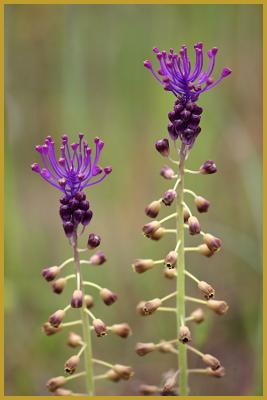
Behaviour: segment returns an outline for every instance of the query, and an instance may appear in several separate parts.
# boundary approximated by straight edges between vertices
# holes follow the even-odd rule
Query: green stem
[[[85,373],[87,393],[90,397],[94,395],[94,381],[93,372],[92,351],[92,347],[90,329],[90,323],[87,315],[85,311],[87,306],[83,305],[81,309],[81,315],[83,335],[83,342],[86,346],[84,351]],[[75,233],[74,238],[74,247],[73,245],[74,253],[74,258],[76,269],[77,282],[77,286],[82,290],[84,296],[84,291],[80,268],[80,260],[78,248],[77,233]]]
[[[181,324],[185,319],[185,265],[184,242],[184,220],[183,216],[184,186],[185,152],[184,144],[183,146],[182,144],[180,152],[180,159],[178,173],[179,179],[179,183],[177,189],[177,241],[181,242],[178,248],[177,267],[177,334],[178,334]],[[179,379],[179,394],[182,396],[188,395],[187,372],[187,350],[186,346],[182,343],[178,341],[178,357]]]

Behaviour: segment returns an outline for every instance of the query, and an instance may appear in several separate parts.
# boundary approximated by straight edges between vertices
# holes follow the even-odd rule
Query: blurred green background
[[[157,313],[149,318],[141,318],[134,312],[137,301],[164,295],[173,290],[174,282],[165,280],[160,267],[140,276],[132,272],[131,263],[136,257],[161,259],[173,247],[173,237],[167,237],[156,243],[145,239],[141,233],[141,227],[147,220],[143,210],[149,202],[158,197],[172,185],[159,176],[159,171],[164,162],[154,149],[154,141],[166,135],[167,114],[175,100],[171,94],[164,91],[143,66],[143,59],[153,58],[152,47],[179,49],[181,44],[188,43],[191,56],[194,42],[203,41],[206,49],[215,46],[219,47],[216,69],[218,76],[223,66],[232,67],[233,74],[210,92],[202,95],[198,103],[204,108],[201,133],[187,163],[188,168],[198,168],[205,159],[215,159],[219,172],[214,176],[188,176],[187,186],[211,201],[210,212],[200,217],[202,228],[221,237],[224,243],[223,251],[210,259],[193,254],[186,262],[198,277],[211,283],[216,289],[218,298],[226,299],[231,304],[228,314],[221,318],[207,312],[207,320],[193,332],[195,345],[221,359],[228,374],[221,380],[194,376],[190,381],[191,395],[253,395],[262,393],[261,336],[262,291],[261,238],[262,78],[262,8],[256,5],[8,5],[5,9],[5,220],[5,395],[43,395],[47,393],[45,383],[48,378],[62,374],[64,361],[73,353],[64,343],[66,332],[50,337],[43,336],[40,327],[51,313],[66,304],[71,292],[71,284],[61,296],[53,295],[49,286],[39,275],[43,267],[60,263],[72,253],[63,234],[58,212],[59,193],[31,172],[30,164],[39,160],[34,148],[50,133],[58,144],[63,133],[68,133],[74,142],[77,132],[84,132],[90,142],[96,134],[106,141],[101,163],[113,165],[113,173],[100,185],[87,191],[95,216],[87,232],[98,232],[102,238],[101,248],[108,256],[108,263],[99,268],[85,268],[87,276],[119,293],[119,301],[112,307],[105,307],[96,299],[95,313],[109,324],[127,320],[135,331],[129,340],[110,335],[100,340],[93,339],[95,355],[108,361],[133,365],[136,372],[133,380],[116,384],[107,381],[97,385],[97,395],[137,395],[139,383],[159,384],[163,371],[176,367],[176,356],[154,353],[142,358],[135,355],[134,348],[136,341],[156,341],[174,338],[174,316]],[[203,366],[198,358],[190,353],[190,366]],[[72,388],[83,392],[83,383],[80,379]],[[188,291],[197,294],[194,285],[190,281]],[[199,242],[189,238],[188,243]]]

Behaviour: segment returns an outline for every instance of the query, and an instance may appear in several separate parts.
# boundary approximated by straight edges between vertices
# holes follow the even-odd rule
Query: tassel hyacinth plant
[[[75,353],[65,362],[64,368],[65,374],[50,379],[47,383],[48,389],[58,395],[79,395],[64,388],[65,384],[77,378],[84,377],[86,382],[86,393],[80,395],[94,395],[96,382],[106,379],[116,382],[122,379],[127,381],[134,373],[130,366],[112,363],[94,358],[91,340],[91,331],[100,338],[106,335],[109,331],[123,338],[127,338],[131,333],[130,326],[126,323],[119,323],[108,326],[91,311],[94,301],[91,291],[96,291],[107,306],[111,305],[118,299],[116,294],[94,282],[84,279],[85,271],[81,271],[83,265],[90,268],[102,265],[107,259],[102,251],[98,251],[89,257],[84,259],[79,258],[81,253],[95,250],[101,243],[101,237],[93,232],[89,234],[86,248],[79,248],[78,241],[93,217],[84,189],[101,182],[113,170],[108,166],[102,169],[99,164],[99,157],[104,145],[103,141],[98,138],[94,138],[95,150],[95,155],[84,139],[84,135],[79,133],[79,142],[70,144],[67,134],[62,136],[62,144],[60,148],[61,156],[57,159],[54,142],[51,136],[47,137],[44,144],[36,146],[36,150],[41,156],[43,167],[36,163],[32,164],[32,170],[38,174],[47,182],[61,191],[64,195],[60,200],[59,214],[63,225],[63,229],[74,254],[60,265],[43,268],[42,275],[47,282],[51,283],[51,287],[54,293],[61,294],[67,284],[74,281],[75,287],[71,299],[68,299],[65,307],[54,312],[43,325],[43,332],[49,336],[64,330],[80,327],[81,333],[69,331],[67,341],[68,346],[74,349]],[[65,317],[70,313],[71,309],[79,311],[74,320],[65,321]],[[74,265],[73,273],[63,276],[64,269],[69,263]],[[98,365],[105,369],[101,375],[94,375],[94,365]],[[84,369],[75,372],[79,365],[82,354],[84,359]]]
[[[156,219],[162,206],[174,206],[175,210],[165,218],[147,223],[143,228],[144,235],[150,239],[157,241],[165,235],[174,234],[176,238],[175,244],[168,254],[161,260],[143,259],[137,259],[133,264],[134,272],[142,273],[158,265],[164,265],[164,274],[166,278],[176,279],[176,288],[174,292],[160,298],[140,302],[137,307],[137,311],[145,317],[157,311],[169,313],[171,318],[177,316],[176,334],[173,339],[161,341],[157,343],[137,343],[136,350],[138,355],[143,356],[155,350],[165,353],[173,353],[177,355],[178,361],[178,369],[174,372],[169,372],[165,375],[163,387],[148,385],[142,385],[139,390],[146,395],[156,394],[167,395],[189,395],[188,378],[191,374],[197,373],[220,377],[224,375],[225,371],[219,360],[212,355],[204,353],[189,344],[192,339],[189,326],[190,322],[201,323],[204,318],[203,308],[198,308],[189,315],[186,314],[186,303],[191,302],[205,306],[221,316],[229,309],[226,301],[214,299],[215,291],[210,284],[193,275],[188,268],[187,256],[192,252],[196,252],[207,257],[212,256],[221,249],[221,240],[209,233],[203,231],[197,218],[189,207],[187,197],[193,197],[195,205],[199,213],[207,212],[210,205],[209,201],[185,187],[185,174],[203,175],[212,174],[217,171],[215,163],[211,160],[206,161],[198,170],[194,171],[186,169],[185,163],[200,131],[200,121],[203,110],[198,103],[199,96],[215,86],[231,73],[230,68],[223,68],[220,77],[214,81],[212,76],[218,50],[215,46],[207,52],[208,61],[206,69],[203,69],[204,58],[202,42],[194,45],[195,53],[195,63],[193,69],[187,53],[187,48],[184,44],[178,54],[171,49],[168,54],[165,50],[160,52],[157,47],[153,49],[160,64],[157,72],[153,69],[152,64],[149,60],[144,61],[144,66],[149,69],[165,90],[173,93],[175,97],[173,110],[168,114],[169,122],[167,127],[176,158],[171,158],[169,139],[165,138],[157,141],[155,145],[157,151],[175,165],[175,170],[165,164],[160,173],[163,178],[174,181],[173,187],[166,191],[160,199],[154,201],[147,206],[145,211],[147,216]],[[200,357],[206,367],[198,369],[189,369],[187,361],[187,350]],[[185,293],[185,281],[187,277],[196,285],[204,299],[192,297]],[[202,243],[195,247],[186,247],[185,242],[185,231],[191,235],[199,235],[202,239]],[[162,226],[167,221],[173,221],[177,225],[172,229],[167,229]],[[172,299],[176,299],[176,307],[168,307],[164,304]]]

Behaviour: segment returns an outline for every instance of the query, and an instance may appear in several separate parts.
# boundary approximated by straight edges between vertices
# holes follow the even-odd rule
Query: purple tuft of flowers
[[[232,72],[230,68],[224,67],[219,78],[213,79],[212,75],[214,70],[215,62],[218,48],[214,47],[207,52],[208,61],[207,68],[203,69],[204,60],[203,47],[202,43],[199,42],[194,45],[195,53],[195,63],[193,69],[187,53],[187,46],[183,45],[177,55],[171,47],[168,54],[165,50],[160,52],[158,48],[154,48],[153,50],[157,57],[160,65],[160,67],[157,72],[153,69],[152,64],[149,60],[144,61],[144,66],[150,70],[155,78],[159,81],[165,90],[170,91],[176,96],[183,96],[187,102],[190,99],[195,102],[201,93],[209,90],[215,86]]]

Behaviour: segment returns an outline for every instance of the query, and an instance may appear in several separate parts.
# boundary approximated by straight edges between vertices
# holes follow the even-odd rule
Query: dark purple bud
[[[61,204],[66,205],[68,204],[70,199],[69,196],[65,196],[61,198],[60,201]]]
[[[188,102],[187,101],[186,108],[186,109],[190,111],[191,113],[193,111],[195,104],[196,103]]]
[[[74,230],[74,226],[72,222],[64,222],[63,224],[63,228],[65,232],[65,235],[69,238],[73,236]]]
[[[198,114],[198,115],[202,114],[203,110],[204,109],[196,104],[194,106],[193,112],[194,114]]]
[[[85,226],[89,224],[93,216],[93,212],[90,210],[86,211],[85,211],[81,222],[83,226]]]
[[[194,200],[196,206],[198,211],[201,213],[207,212],[209,208],[210,204],[210,202],[201,196],[197,196]]]
[[[31,166],[32,171],[39,173],[41,172],[41,169],[38,163],[33,163]]]
[[[186,110],[183,110],[180,114],[183,120],[185,121],[189,120],[190,116],[191,116],[191,112],[185,109]]]
[[[178,102],[179,103],[175,105],[174,110],[176,114],[177,114],[181,113],[184,109],[184,105]]]
[[[102,288],[100,291],[100,296],[103,301],[106,305],[111,305],[116,302],[117,298],[118,298],[117,294],[112,292],[108,289],[106,288]]]
[[[60,271],[59,267],[55,266],[51,266],[53,267],[48,267],[43,269],[42,272],[42,276],[43,276],[45,280],[49,282],[54,280],[57,275],[58,275]]]
[[[178,136],[178,135],[175,130],[174,127],[175,126],[171,123],[169,123],[167,128],[169,133],[172,140],[177,140]]]
[[[177,132],[181,130],[180,129],[184,126],[184,121],[180,119],[176,120],[174,123],[175,129]]]
[[[85,200],[86,198],[86,197],[85,193],[81,192],[77,192],[75,195],[75,199],[79,201],[79,202]]]
[[[71,300],[71,307],[74,308],[81,308],[83,303],[83,295],[81,290],[74,290]]]
[[[74,211],[73,214],[73,221],[78,224],[82,221],[84,215],[84,211],[82,210],[78,209]]]
[[[226,67],[224,68],[223,68],[222,72],[222,76],[223,78],[226,77],[232,73],[232,70],[230,68]]]
[[[172,111],[168,113],[168,117],[171,122],[173,122],[175,119],[175,113],[176,112]]]
[[[214,162],[215,161],[210,160],[206,160],[199,169],[200,173],[203,174],[212,174],[217,172],[217,168]]]
[[[190,123],[193,124],[197,125],[198,124],[199,124],[201,117],[201,116],[196,114],[192,114],[190,119]]]
[[[69,221],[71,218],[71,210],[69,206],[67,205],[64,205],[60,206],[59,212],[60,216],[63,221]]]
[[[79,202],[76,198],[72,198],[71,200],[70,198],[69,205],[73,211],[74,210],[77,209],[79,206]]]
[[[93,233],[89,234],[89,235],[87,244],[89,249],[93,249],[99,246],[101,242],[101,240],[100,236]]]
[[[53,314],[49,317],[48,321],[52,326],[56,328],[60,325],[63,320],[63,319],[65,316],[65,311],[60,309]]]
[[[163,196],[162,201],[166,206],[170,206],[173,202],[176,197],[176,191],[172,189],[170,189],[165,192]]]
[[[189,233],[192,235],[195,235],[200,233],[201,229],[200,224],[197,218],[193,216],[190,216],[188,220]]]
[[[80,202],[79,207],[81,210],[87,211],[89,209],[90,205],[88,201],[86,200],[84,200]]]
[[[110,174],[112,171],[112,167],[110,166],[108,166],[104,168],[104,171],[106,175]]]
[[[167,157],[169,156],[170,151],[169,146],[169,142],[167,138],[163,138],[163,139],[158,140],[155,144],[156,149],[162,156]]]

